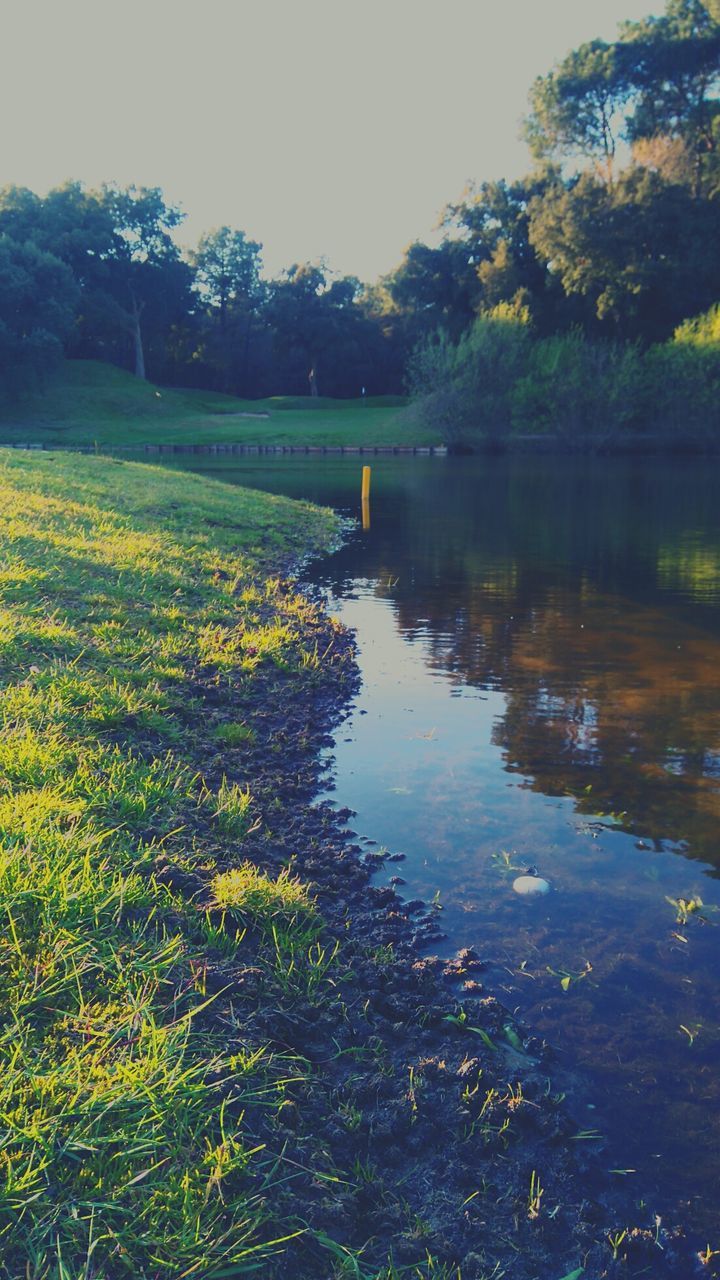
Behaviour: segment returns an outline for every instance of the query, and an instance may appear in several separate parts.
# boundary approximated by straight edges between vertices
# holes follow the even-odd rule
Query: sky
[[[226,223],[262,243],[266,275],[276,275],[293,263],[325,259],[331,270],[372,282],[398,264],[409,242],[431,239],[444,205],[459,198],[467,182],[518,177],[531,167],[527,147],[518,137],[531,83],[571,49],[593,37],[613,39],[619,22],[659,11],[656,0],[360,0],[53,0],[2,0],[3,40],[0,50],[0,116],[4,123],[0,183],[26,186],[41,194],[66,179],[157,186],[187,214],[178,239],[191,247],[202,233]]]

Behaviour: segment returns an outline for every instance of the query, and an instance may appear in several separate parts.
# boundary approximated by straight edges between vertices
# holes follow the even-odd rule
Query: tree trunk
[[[131,316],[131,332],[134,340],[135,358],[135,376],[146,381],[145,362],[140,319],[144,307],[144,303],[139,304],[134,294],[131,294],[132,307]]]

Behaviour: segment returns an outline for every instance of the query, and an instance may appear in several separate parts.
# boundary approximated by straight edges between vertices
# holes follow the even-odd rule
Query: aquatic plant
[[[540,1215],[542,1198],[544,1194],[544,1189],[541,1184],[539,1176],[534,1169],[531,1175],[529,1192],[527,1205],[528,1217],[535,1220]]]

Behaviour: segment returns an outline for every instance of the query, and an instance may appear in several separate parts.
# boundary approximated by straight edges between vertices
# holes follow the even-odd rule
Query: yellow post
[[[363,498],[361,503],[362,513],[362,527],[363,531],[367,531],[371,528],[370,521],[370,503],[368,498]]]
[[[363,502],[369,499],[370,492],[371,470],[370,466],[365,465],[362,469],[362,482],[361,495]]]

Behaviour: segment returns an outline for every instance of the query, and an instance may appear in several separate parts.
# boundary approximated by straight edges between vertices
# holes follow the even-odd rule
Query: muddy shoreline
[[[484,983],[483,939],[448,962],[431,953],[444,936],[438,910],[373,882],[376,868],[403,855],[363,850],[352,827],[352,813],[317,798],[327,788],[327,751],[360,683],[353,636],[332,621],[318,602],[309,602],[304,623],[321,663],[300,673],[266,665],[249,688],[230,686],[211,671],[196,672],[188,693],[218,716],[250,725],[250,740],[221,753],[198,732],[197,749],[207,783],[215,786],[225,774],[244,777],[256,801],[257,826],[237,850],[226,852],[228,867],[247,858],[274,876],[287,865],[309,888],[324,919],[322,980],[302,998],[269,988],[260,970],[211,954],[207,989],[219,993],[210,1017],[213,1027],[242,1023],[243,1035],[299,1067],[292,1102],[271,1118],[260,1106],[245,1117],[275,1159],[271,1197],[283,1218],[297,1221],[299,1236],[283,1245],[270,1276],[313,1280],[350,1275],[374,1279],[404,1275],[475,1279],[512,1275],[517,1280],[560,1280],[570,1276],[605,1277],[718,1275],[676,1225],[657,1222],[649,1204],[639,1207],[597,1143],[581,1140],[581,1084],[559,1067],[551,1047],[515,1021]],[[155,869],[160,878],[203,910],[213,909],[203,871],[160,854]]]

